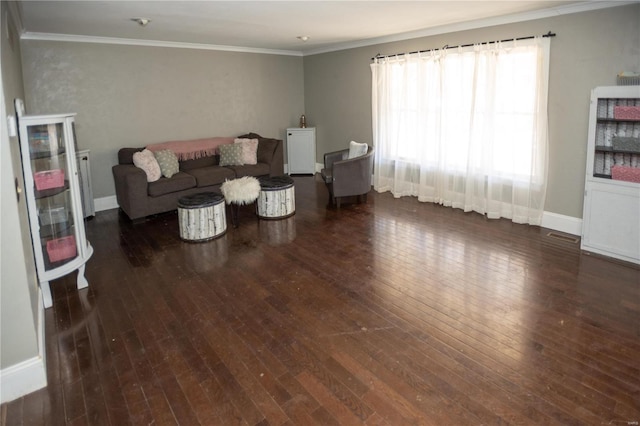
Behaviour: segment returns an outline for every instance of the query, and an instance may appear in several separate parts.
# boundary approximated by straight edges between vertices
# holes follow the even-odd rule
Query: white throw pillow
[[[243,163],[247,165],[253,165],[257,164],[257,157],[258,139],[236,138],[233,143],[241,144],[242,148],[242,155]]]
[[[368,145],[365,143],[359,143],[351,140],[349,149],[348,158],[349,159],[355,158],[366,154],[368,149]]]
[[[147,182],[154,182],[160,179],[161,175],[161,171],[158,163],[153,153],[147,149],[142,150],[144,151],[133,153],[133,162],[135,166],[142,169],[146,174],[147,178]]]

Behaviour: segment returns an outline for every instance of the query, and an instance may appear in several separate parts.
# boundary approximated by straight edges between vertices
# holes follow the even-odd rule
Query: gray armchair
[[[340,197],[357,196],[359,202],[361,196],[366,204],[366,199],[367,193],[371,190],[374,153],[374,147],[368,146],[367,153],[361,156],[349,159],[348,158],[349,149],[347,149],[324,154],[324,169],[321,170],[321,175],[328,189],[331,203],[335,203],[338,209],[340,206]]]

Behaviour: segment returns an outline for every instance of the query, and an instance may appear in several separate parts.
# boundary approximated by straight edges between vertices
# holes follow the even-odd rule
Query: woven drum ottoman
[[[295,191],[294,182],[291,177],[284,175],[285,176],[267,177],[259,179],[261,189],[257,204],[257,214],[260,219],[281,219],[289,217],[295,214]]]
[[[180,229],[180,236],[184,241],[199,242],[207,241],[222,236],[226,231],[226,215],[224,205],[224,198],[221,194],[213,192],[204,192],[183,197],[178,200],[178,217]]]

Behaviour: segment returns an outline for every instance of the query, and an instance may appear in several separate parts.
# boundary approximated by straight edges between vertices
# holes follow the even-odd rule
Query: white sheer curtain
[[[528,40],[501,42],[377,59],[371,64],[372,87],[373,138],[376,151],[373,188],[379,192],[391,191],[394,196],[417,196],[420,201],[433,202],[483,214],[490,218],[507,217],[518,223],[541,224],[546,191],[548,138],[547,127],[547,110],[549,38],[538,37]]]

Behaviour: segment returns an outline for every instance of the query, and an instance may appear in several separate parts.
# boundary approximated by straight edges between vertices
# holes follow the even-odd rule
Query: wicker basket
[[[34,178],[36,189],[39,191],[55,188],[62,187],[64,186],[64,170],[60,169],[54,169],[52,170],[38,172],[34,173]]]
[[[68,222],[68,216],[65,207],[52,207],[54,208],[43,209],[39,211],[39,217],[41,225],[52,225],[60,223]]]
[[[613,180],[618,180],[630,182],[640,183],[640,168],[636,168],[632,167],[614,165],[611,170]]]
[[[614,118],[624,120],[640,120],[640,106],[614,106]]]
[[[625,152],[640,152],[640,138],[634,137],[612,137],[612,146],[614,151]]]
[[[46,249],[49,257],[50,262],[56,262],[74,257],[76,256],[76,244],[75,237],[72,235],[66,237],[58,238],[53,240],[47,241],[46,245]]]

